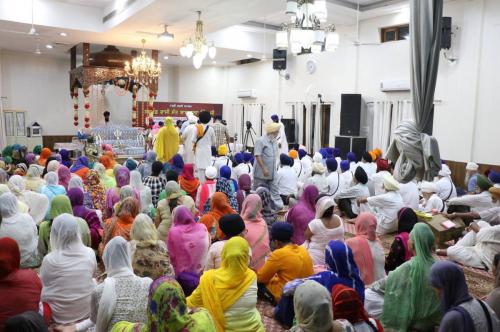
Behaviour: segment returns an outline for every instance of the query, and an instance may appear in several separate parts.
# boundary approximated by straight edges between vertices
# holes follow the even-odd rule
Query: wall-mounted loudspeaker
[[[282,118],[281,121],[284,125],[284,128],[288,143],[291,144],[295,144],[297,143],[296,138],[296,123],[295,119],[286,119]]]
[[[360,136],[361,117],[362,101],[361,94],[341,94],[341,105],[340,128],[340,135],[347,136]]]
[[[449,49],[451,48],[452,36],[452,18],[450,17],[442,17],[442,23],[441,44],[441,49]]]
[[[286,50],[274,49],[273,52],[273,69],[276,70],[285,70],[287,65],[286,56],[287,58],[287,52]]]

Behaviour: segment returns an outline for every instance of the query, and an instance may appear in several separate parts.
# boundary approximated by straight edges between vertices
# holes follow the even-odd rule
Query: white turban
[[[468,162],[466,166],[466,170],[471,171],[477,171],[479,167],[480,166],[476,163],[472,162]]]
[[[395,191],[399,190],[400,186],[399,187],[399,183],[397,180],[396,181],[392,175],[385,175],[383,180],[384,188],[388,191]]]
[[[322,163],[314,162],[312,166],[312,172],[315,173],[320,174],[324,174],[325,170],[325,167],[321,164]]]
[[[439,171],[438,175],[442,177],[449,177],[451,175],[451,171],[447,165],[445,164],[443,164],[441,170],[442,171]]]
[[[216,178],[217,174],[217,169],[213,166],[208,166],[205,170],[205,175],[207,179],[212,179]]]
[[[319,152],[315,152],[312,159],[313,159],[313,162],[318,163],[322,163],[323,157]]]
[[[424,193],[436,193],[438,190],[436,184],[432,182],[423,181],[420,186],[421,192]]]

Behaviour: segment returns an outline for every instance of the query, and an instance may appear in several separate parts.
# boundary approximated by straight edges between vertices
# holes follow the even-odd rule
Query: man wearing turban
[[[283,123],[279,121],[279,119],[278,115],[274,114],[271,118],[274,123],[276,123],[280,125],[279,131],[276,141],[277,139],[279,151],[280,154],[287,154],[288,152],[288,143]]]
[[[220,145],[217,149],[217,153],[218,157],[215,159],[214,166],[217,170],[217,175],[219,178],[220,174],[220,168],[223,166],[227,166],[231,168],[232,168],[233,164],[231,160],[228,155],[229,151],[227,143],[222,145]]]
[[[197,176],[202,184],[205,180],[205,169],[211,165],[211,159],[212,155],[211,148],[216,143],[215,133],[213,129],[209,124],[211,120],[211,114],[207,111],[203,111],[199,113],[199,121],[200,123],[196,125],[197,132],[193,141],[193,149],[195,156],[195,160],[196,172]]]
[[[187,124],[185,128],[181,130],[181,136],[183,143],[184,150],[183,157],[184,163],[189,164],[191,163],[194,164],[195,160],[193,149],[193,144],[196,138],[197,132],[196,124],[198,120],[196,116],[194,116],[192,112],[187,112]]]
[[[256,140],[254,150],[255,159],[254,166],[254,178],[253,189],[255,190],[259,187],[263,187],[268,188],[271,193],[272,199],[274,201],[276,209],[280,209],[284,206],[279,193],[277,182],[277,169],[276,164],[279,154],[278,145],[276,139],[279,133],[281,124],[273,122],[266,125],[266,134]]]
[[[163,163],[167,162],[178,152],[179,146],[179,134],[171,117],[167,117],[165,120],[165,125],[158,132],[154,146],[154,150],[157,155],[157,160]]]
[[[471,211],[478,213],[493,207],[492,197],[489,191],[492,185],[488,178],[483,175],[477,175],[475,194],[470,194],[457,197],[450,199],[447,206],[454,206],[459,205],[466,206],[470,207]]]

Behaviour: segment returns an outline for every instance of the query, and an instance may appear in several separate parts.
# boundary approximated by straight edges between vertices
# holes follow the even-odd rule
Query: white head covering
[[[336,205],[335,201],[329,196],[324,196],[317,201],[315,206],[316,208],[315,218],[318,219],[322,218],[326,210]]]
[[[38,165],[32,164],[31,164],[28,169],[26,176],[32,178],[40,178],[41,180],[41,176],[43,172]]]
[[[103,292],[99,304],[99,309],[96,321],[96,332],[103,332],[107,331],[108,325],[115,311],[116,305],[115,277],[132,276],[134,275],[132,265],[131,250],[128,242],[122,236],[116,236],[107,243],[103,253],[103,262],[106,269],[107,277],[104,282]]]
[[[120,197],[120,201],[122,201],[129,197],[131,197],[135,198],[134,194],[135,194],[134,188],[130,185],[126,185],[122,187],[121,186],[119,193]]]
[[[13,216],[18,213],[18,207],[17,198],[14,194],[7,192],[9,193],[5,193],[0,196],[0,213],[3,219],[4,218],[8,218]]]
[[[297,321],[297,327],[304,331],[327,332],[333,330],[333,317],[331,295],[323,286],[316,282],[311,280],[304,281],[304,283],[297,287],[294,297],[294,304],[295,314]]]
[[[4,194],[5,193],[9,193],[11,192],[8,186],[9,185],[4,184],[0,184],[0,196]]]
[[[325,170],[325,168],[322,163],[318,162],[314,162],[312,166],[312,171],[315,173],[320,174],[324,174]]]
[[[451,176],[451,170],[449,168],[446,164],[442,164],[441,172],[440,170],[438,174],[438,175],[442,177],[447,177]]]
[[[319,152],[315,152],[313,156],[313,158],[312,158],[314,163],[322,163],[323,158],[321,154]]]
[[[217,170],[216,168],[212,166],[208,166],[205,170],[205,174],[206,178],[211,179],[212,179],[216,178],[217,174]]]
[[[396,180],[395,180],[393,176],[389,174],[388,174],[386,175],[385,175],[383,180],[384,188],[388,191],[395,191],[399,190],[400,186],[399,182]]]
[[[471,171],[477,171],[479,167],[480,166],[476,163],[472,162],[468,162],[466,166],[466,170]]]
[[[144,187],[142,180],[142,177],[140,172],[136,170],[134,170],[130,172],[130,184],[131,186],[139,191]]]
[[[72,175],[72,176],[68,184],[68,190],[74,188],[78,188],[85,192],[82,178],[76,175]]]
[[[56,160],[52,160],[48,163],[47,167],[47,171],[50,172],[56,172],[58,170],[59,166],[59,162]]]
[[[136,241],[154,245],[158,240],[158,232],[152,220],[148,215],[142,213],[137,215],[132,226],[130,235],[131,239]]]
[[[50,240],[51,248],[53,252],[68,250],[73,250],[73,247],[83,247],[76,218],[72,214],[63,213],[54,219],[52,223],[50,235]]]
[[[26,191],[24,195],[26,203],[29,207],[29,213],[38,226],[44,220],[47,212],[49,208],[49,200],[46,195],[31,191]]]
[[[22,194],[25,190],[25,183],[24,178],[18,175],[14,175],[9,178],[8,184],[9,188],[13,194],[14,193],[17,196],[22,195]]]
[[[186,115],[187,115],[188,123],[191,124],[196,124],[198,119],[192,112],[187,112]]]
[[[438,189],[435,183],[431,182],[423,181],[420,186],[421,192],[424,193],[437,193]]]
[[[58,185],[59,183],[59,178],[57,173],[55,172],[48,172],[45,176],[44,178],[47,183],[47,185]]]

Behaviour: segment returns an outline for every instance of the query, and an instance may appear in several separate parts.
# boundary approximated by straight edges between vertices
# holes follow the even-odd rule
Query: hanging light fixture
[[[326,0],[286,0],[286,13],[290,18],[290,23],[286,23],[282,24],[282,30],[276,33],[276,47],[279,49],[290,49],[291,53],[298,54],[304,52],[318,53],[324,51],[328,51],[332,52],[336,50],[339,44],[340,40],[339,36],[333,24],[326,27],[321,26],[327,21],[327,13]]]
[[[203,30],[203,21],[201,21],[201,11],[197,11],[198,15],[198,19],[196,25],[195,35],[187,40],[184,41],[180,49],[180,56],[187,58],[192,58],[193,66],[197,69],[201,68],[204,60],[208,57],[213,60],[216,56],[217,50],[212,41],[209,45],[205,38]]]
[[[133,59],[131,64],[127,61],[125,65],[124,69],[128,76],[134,80],[135,82],[148,87],[153,83],[157,83],[158,78],[161,73],[161,65],[159,62],[157,63],[150,57],[146,53],[144,47],[146,40],[142,38],[142,47],[141,54],[137,57]]]

